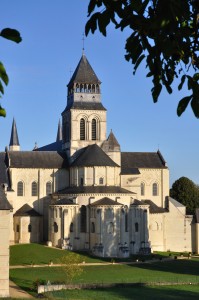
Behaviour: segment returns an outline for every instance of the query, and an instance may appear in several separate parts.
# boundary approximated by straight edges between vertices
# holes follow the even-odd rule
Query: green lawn
[[[64,290],[52,293],[46,295],[51,299],[84,300],[117,300],[123,299],[135,300],[147,299],[148,300],[187,300],[198,299],[199,295],[199,286],[186,285],[184,286],[156,286],[128,287],[117,289],[119,288],[114,288],[103,290],[105,289],[85,290]]]
[[[43,245],[37,244],[17,244],[19,245],[14,245],[10,247],[10,264],[11,266],[20,265],[30,265],[31,263],[38,264],[47,264],[51,261],[53,261],[53,263],[57,263],[60,257],[67,254],[67,250],[64,250],[47,247]],[[87,254],[88,253],[81,252],[77,252],[80,254],[82,261],[93,263],[106,262],[111,262],[111,258],[97,258]],[[150,259],[153,257],[161,258],[160,257],[168,256],[168,253],[158,253],[158,254],[147,256],[143,256],[135,255],[130,258],[124,259],[119,259],[117,258],[113,259],[117,262],[122,261],[130,262],[128,261],[134,261],[138,258],[140,260],[144,259],[146,260]]]
[[[190,260],[174,260],[166,262],[161,261],[150,263],[140,263],[125,265],[120,264],[108,265],[84,266],[84,272],[79,278],[75,278],[74,283],[146,283],[161,282],[170,283],[174,282],[181,283],[199,283],[199,259],[192,259]],[[198,286],[190,286],[160,287],[145,286],[139,287],[130,287],[121,289],[115,288],[104,290],[97,290],[97,298],[96,291],[67,291],[65,296],[61,296],[65,292],[61,291],[55,296],[56,298],[79,299],[114,299],[143,299],[143,295],[149,295],[149,299],[172,299],[172,294],[176,295],[173,299],[194,299],[197,293],[199,298]],[[11,255],[10,261],[12,266],[19,265],[30,265],[32,261],[35,264],[48,264],[51,260],[56,264],[60,257],[67,254],[67,250],[60,250],[36,244],[28,244],[24,245],[16,245],[10,247]],[[10,269],[10,278],[23,289],[36,296],[36,289],[34,284],[38,279],[52,282],[65,282],[65,277],[64,273],[60,267],[31,267],[33,268],[14,269]],[[84,253],[80,253],[83,262],[102,262],[106,259],[100,259],[92,257]],[[160,253],[155,256],[160,257],[168,255],[168,253]],[[182,294],[186,295],[189,293],[189,297],[182,298],[177,296]],[[126,261],[132,261],[137,258],[134,256]],[[150,298],[154,292],[157,298]],[[165,298],[159,295],[165,294],[169,295]],[[151,257],[139,257],[139,259],[146,259]],[[78,293],[82,294],[82,298],[78,297]],[[133,294],[134,298],[128,297]]]
[[[127,265],[90,266],[84,267],[84,271],[82,275],[74,280],[75,283],[129,283],[136,282],[140,283],[149,282],[167,282],[192,283],[199,282],[199,262],[193,261],[173,261],[171,262],[160,262],[151,264]],[[40,268],[32,267],[34,268],[14,269],[10,269],[10,278],[18,285],[29,292],[33,290],[33,282],[39,279],[52,282],[65,282],[65,277],[61,268],[50,267]]]

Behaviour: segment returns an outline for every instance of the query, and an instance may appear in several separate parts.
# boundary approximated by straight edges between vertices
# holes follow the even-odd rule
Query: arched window
[[[37,182],[32,182],[32,196],[37,196],[38,194],[38,187]]]
[[[46,195],[48,195],[52,193],[52,183],[50,181],[46,183]]]
[[[72,233],[74,230],[74,226],[72,222],[70,225],[70,232]]]
[[[138,232],[139,230],[139,224],[137,223],[135,223],[135,232]]]
[[[32,227],[30,223],[28,226],[28,232],[31,233],[32,231]]]
[[[84,87],[82,83],[80,86],[80,92],[84,92]]]
[[[95,85],[93,83],[92,88],[92,93],[95,93]]]
[[[95,233],[95,223],[93,221],[91,224],[91,233]]]
[[[86,232],[87,215],[86,206],[84,205],[82,205],[80,209],[80,231],[82,232]]]
[[[82,118],[81,117],[80,124],[80,140],[85,140],[85,120]]]
[[[99,184],[102,185],[104,181],[102,177],[100,177],[99,180]]]
[[[96,131],[96,119],[92,119],[92,140],[96,140],[96,134],[97,136]]]
[[[76,92],[80,92],[79,84],[76,84]]]
[[[54,233],[57,233],[58,231],[58,226],[56,222],[55,221],[53,225],[54,229]]]
[[[100,93],[100,89],[98,83],[96,86],[96,93]]]
[[[142,181],[141,186],[141,196],[144,196],[145,194],[145,185]]]
[[[88,93],[91,93],[91,85],[89,83],[88,88]]]
[[[157,196],[158,194],[158,184],[157,183],[153,183],[152,190],[152,194],[153,196]]]
[[[23,196],[24,194],[24,186],[22,181],[19,181],[17,184],[17,196]]]

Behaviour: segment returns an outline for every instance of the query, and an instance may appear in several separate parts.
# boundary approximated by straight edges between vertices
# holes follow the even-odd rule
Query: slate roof
[[[149,211],[151,214],[162,213],[168,212],[168,210],[164,208],[157,206],[153,201],[149,200],[138,200],[136,198],[132,204],[133,205],[149,205]]]
[[[57,141],[53,143],[47,145],[34,149],[34,151],[52,151],[61,152],[62,150],[62,141],[60,140],[61,141]]]
[[[74,83],[86,83],[95,84],[99,84],[101,83],[91,66],[86,57],[85,54],[83,54],[77,66],[75,71],[72,76],[68,85],[69,86]]]
[[[73,187],[69,187],[59,191],[58,194],[131,194],[131,195],[136,193],[134,193],[118,186],[75,186]]]
[[[14,216],[24,216],[39,217],[42,215],[40,214],[33,208],[27,204],[24,204],[20,209],[15,212]]]
[[[120,203],[107,197],[105,197],[101,199],[90,204],[92,206],[113,206],[118,205],[122,206],[123,204]]]
[[[4,192],[1,186],[0,187],[0,210],[11,210],[12,208],[12,207],[8,201]]]
[[[9,143],[10,146],[17,145],[19,146],[19,142],[17,130],[15,119],[13,119],[12,128],[11,133],[10,144]]]
[[[54,203],[50,204],[53,205],[77,205],[79,204],[75,204],[72,199],[66,198],[62,198],[64,199],[60,199]]]
[[[117,140],[114,134],[113,135],[112,129],[106,141],[104,141],[104,143],[102,145],[102,149],[105,151],[120,151],[120,145]]]
[[[10,160],[10,167],[15,168],[60,168],[67,167],[68,165],[68,161],[66,156],[64,153],[53,151],[9,151],[8,153]]]
[[[144,203],[144,204],[148,204],[149,206],[149,212],[152,214],[163,213],[168,212],[168,210],[164,208],[157,206],[153,201],[149,200],[142,200],[144,201],[140,201]]]
[[[136,169],[143,168],[167,168],[166,163],[163,159],[163,158],[159,151],[157,152],[122,152],[121,155],[121,174],[134,174],[136,170]]]
[[[75,167],[78,166],[78,167],[83,166],[87,167],[94,166],[107,166],[114,167],[118,166],[100,147],[96,144],[92,144],[94,145],[90,145],[84,148],[79,151],[79,155],[71,165],[72,167],[75,166]]]
[[[89,110],[93,110],[106,111],[106,109],[102,104],[101,102],[83,102],[85,101],[77,102],[76,101],[74,102],[67,103],[67,105],[65,109],[62,113],[63,114],[64,112],[69,110],[70,109],[74,109]]]

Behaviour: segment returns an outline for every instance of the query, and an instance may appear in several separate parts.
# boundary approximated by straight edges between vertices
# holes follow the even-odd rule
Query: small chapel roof
[[[101,83],[87,59],[85,55],[86,54],[83,54],[68,84],[69,87],[72,83],[86,83],[95,84],[99,84]]]
[[[90,145],[84,148],[79,151],[79,154],[71,166],[83,166],[87,167],[92,166],[107,166],[114,167],[118,166],[100,147],[96,144],[92,144],[94,145]]]
[[[0,210],[11,210],[12,208],[12,207],[8,201],[6,196],[1,186],[0,187]]]
[[[33,208],[29,205],[28,204],[24,204],[22,207],[15,212],[14,216],[24,216],[39,217],[42,215],[40,214]]]
[[[120,203],[107,197],[105,197],[101,199],[94,202],[89,205],[94,206],[115,206],[117,205],[122,206],[124,205]]]
[[[13,168],[60,168],[67,167],[68,165],[68,161],[66,156],[67,155],[62,152],[50,151],[10,151],[8,152],[10,164],[9,166]]]
[[[121,155],[121,174],[135,174],[133,173],[136,169],[141,168],[167,168],[166,163],[163,159],[159,151],[157,152],[122,152]]]
[[[59,191],[57,194],[96,194],[135,194],[135,193],[120,187],[121,186],[84,186],[80,185],[82,186],[76,186],[68,187],[64,189]]]
[[[19,146],[19,142],[17,130],[15,119],[13,119],[11,134],[10,143],[9,145],[12,146],[16,145]]]

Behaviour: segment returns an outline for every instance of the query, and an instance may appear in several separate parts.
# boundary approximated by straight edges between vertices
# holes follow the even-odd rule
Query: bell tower
[[[62,114],[63,145],[63,149],[67,152],[68,156],[72,156],[78,149],[95,143],[100,146],[106,139],[106,110],[101,102],[101,83],[84,54],[83,54],[68,84],[67,105]]]

